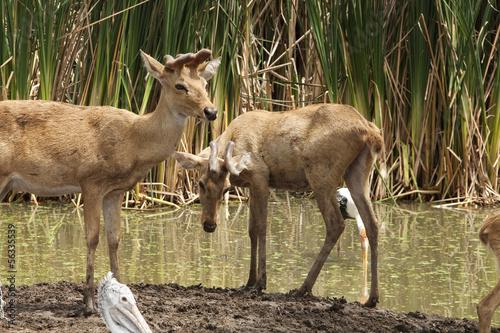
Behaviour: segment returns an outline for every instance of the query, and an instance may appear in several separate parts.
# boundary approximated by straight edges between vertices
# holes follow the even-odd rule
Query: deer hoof
[[[378,298],[370,297],[363,305],[363,307],[370,308],[375,308],[377,303],[379,302]]]
[[[97,312],[97,307],[96,307],[94,299],[93,298],[89,300],[85,300],[85,307],[83,311],[84,316],[87,317]]]
[[[310,291],[308,291],[306,287],[302,286],[293,293],[294,296],[303,296],[307,293],[310,293]]]

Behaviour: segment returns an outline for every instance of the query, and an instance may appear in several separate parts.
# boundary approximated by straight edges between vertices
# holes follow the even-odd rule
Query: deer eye
[[[187,92],[188,90],[189,89],[185,86],[181,84],[176,84],[175,87],[177,90],[183,90]]]
[[[204,191],[205,191],[205,187],[203,183],[202,183],[200,180],[198,184],[200,189]]]

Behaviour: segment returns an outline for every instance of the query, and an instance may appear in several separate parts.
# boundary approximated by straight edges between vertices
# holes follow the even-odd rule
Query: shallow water
[[[476,232],[486,217],[499,213],[498,209],[476,209],[468,210],[435,208],[429,205],[400,203],[396,206],[373,204],[380,223],[379,273],[380,277],[380,307],[406,312],[415,311],[454,317],[476,319],[475,305],[496,282],[497,278],[494,256],[481,245]],[[247,232],[248,208],[246,204],[231,203],[222,213],[223,218],[215,233],[206,234],[199,223],[200,211],[198,206],[176,211],[165,209],[152,212],[124,211],[122,217],[122,237],[120,247],[120,264],[123,280],[127,283],[177,283],[183,285],[203,284],[208,287],[239,287],[246,283],[250,258],[250,244]],[[7,259],[7,244],[9,225],[15,225],[16,245],[16,285],[63,281],[80,282],[84,280],[86,251],[84,235],[83,211],[71,205],[4,205],[0,206],[0,276],[5,285],[9,269]],[[300,287],[324,240],[324,224],[314,200],[291,199],[289,204],[284,201],[270,203],[268,213],[268,292],[285,292]],[[356,225],[353,219],[347,222],[345,231],[341,238],[340,249],[336,247],[325,264],[313,290],[313,294],[328,297],[345,297],[349,302],[365,299],[368,288],[363,270],[359,237]],[[110,268],[104,231],[101,227],[101,241],[98,246],[95,271],[98,278],[103,277]],[[500,325],[500,311],[493,319],[496,326]]]

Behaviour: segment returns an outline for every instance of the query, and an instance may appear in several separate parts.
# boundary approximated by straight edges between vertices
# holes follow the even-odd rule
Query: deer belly
[[[269,179],[269,186],[273,188],[294,191],[305,191],[310,189],[310,185],[307,180],[304,173],[303,169],[299,168],[294,170],[286,169],[288,170],[277,170],[271,173]]]
[[[41,196],[58,196],[68,194],[81,192],[81,187],[78,185],[57,183],[47,184],[39,180],[34,176],[28,176],[28,177],[17,174],[12,174],[10,179],[9,186],[11,190],[26,192]]]

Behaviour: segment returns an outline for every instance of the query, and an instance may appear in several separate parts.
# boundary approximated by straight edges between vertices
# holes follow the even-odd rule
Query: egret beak
[[[152,332],[135,304],[131,306],[125,306],[122,304],[117,304],[114,308],[110,309],[109,313],[116,324],[124,327],[128,329],[129,331],[139,333],[150,333]]]

